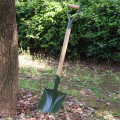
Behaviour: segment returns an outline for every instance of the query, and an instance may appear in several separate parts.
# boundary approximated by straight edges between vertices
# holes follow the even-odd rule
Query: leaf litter
[[[38,113],[37,108],[40,98],[39,99],[40,95],[38,93],[36,96],[36,94],[30,91],[24,90],[23,92],[22,90],[22,94],[20,90],[19,92],[18,100],[17,111],[17,116],[14,117],[13,120],[90,120],[95,117],[94,115],[95,111],[94,108],[88,107],[84,107],[86,106],[84,101],[80,102],[76,101],[72,96],[67,96],[61,108],[58,113],[54,114],[45,113],[39,112]]]

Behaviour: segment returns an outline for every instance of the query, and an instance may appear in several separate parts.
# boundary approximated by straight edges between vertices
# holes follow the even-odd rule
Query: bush
[[[69,58],[73,57],[77,57],[81,55],[83,56],[83,55],[87,57],[94,57],[114,60],[115,61],[120,61],[120,18],[119,20],[120,14],[120,4],[118,0],[77,0],[71,3],[77,4],[80,4],[81,8],[81,12],[79,16],[73,24],[73,25],[69,42],[68,50],[67,50]],[[34,49],[38,48],[43,50],[48,53],[52,54],[56,54],[60,53],[64,37],[65,31],[67,25],[67,21],[66,10],[67,2],[63,2],[39,0],[33,0],[31,1],[27,0],[26,2],[20,1],[21,2],[16,2],[17,20],[18,27],[19,45],[23,44],[22,45],[22,47],[25,48],[29,47]],[[73,12],[75,11],[70,11]]]
[[[85,53],[88,57],[91,56],[97,56],[101,58],[111,59],[115,61],[120,61],[120,41],[119,43],[120,37],[120,21],[119,17],[120,11],[119,2],[116,0],[89,0],[87,1],[81,1],[81,4],[88,4],[84,6],[83,6],[81,11],[82,11],[81,15],[79,20],[82,21],[80,25],[82,25],[80,34],[81,36],[81,40],[79,38],[79,42],[80,41],[84,40],[84,42],[82,43],[86,44],[86,47],[83,48]],[[84,24],[83,22],[84,20]],[[88,3],[85,3],[86,2]]]

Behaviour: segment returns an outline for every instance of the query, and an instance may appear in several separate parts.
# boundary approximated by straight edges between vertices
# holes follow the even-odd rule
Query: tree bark
[[[17,31],[16,19],[15,6],[15,0],[0,0],[0,114],[4,115],[5,116],[10,115],[12,116],[16,114],[17,101],[18,83],[18,48]]]

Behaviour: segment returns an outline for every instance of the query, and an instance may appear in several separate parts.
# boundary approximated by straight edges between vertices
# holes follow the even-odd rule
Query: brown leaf
[[[29,120],[36,120],[36,118],[29,118],[31,119],[26,119]]]
[[[53,115],[49,115],[49,118],[53,120],[55,120],[55,117]]]
[[[74,105],[76,104],[69,106],[74,109],[77,109],[78,107],[78,105]]]
[[[81,108],[77,108],[77,112],[81,114],[83,114],[83,109]]]
[[[70,115],[69,114],[65,114],[66,118],[66,120],[71,120]]]

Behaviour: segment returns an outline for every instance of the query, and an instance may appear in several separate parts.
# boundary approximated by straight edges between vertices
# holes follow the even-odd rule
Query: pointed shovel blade
[[[53,103],[54,95],[54,90],[46,89],[45,89],[41,99],[38,106],[38,110],[41,110],[42,112],[57,113],[61,107],[64,100],[66,96],[67,95],[58,91],[57,95],[54,102]]]
[[[57,113],[61,107],[64,100],[66,96],[66,94],[61,92],[57,91],[59,82],[60,81],[60,77],[59,79],[58,75],[55,81],[55,83],[54,90],[49,89],[45,89],[42,96],[38,106],[38,111],[41,110],[42,112]]]

